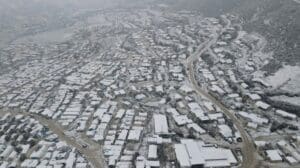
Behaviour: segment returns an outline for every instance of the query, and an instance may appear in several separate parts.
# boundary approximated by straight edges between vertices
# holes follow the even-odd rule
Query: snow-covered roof
[[[117,139],[120,140],[126,140],[128,132],[128,130],[122,130]]]
[[[194,102],[191,103],[188,104],[188,105],[192,112],[193,113],[197,116],[195,117],[201,118],[199,117],[205,116],[203,109],[199,106],[200,105]]]
[[[194,123],[190,124],[189,124],[186,126],[190,129],[193,129],[194,130],[200,134],[202,134],[206,133],[206,130],[205,130],[198,125]]]
[[[215,110],[212,102],[205,101],[204,103],[203,101],[203,104],[207,110],[212,111],[214,111]]]
[[[116,116],[114,117],[118,119],[122,118],[125,113],[125,109],[119,109],[117,112]]]
[[[39,161],[35,159],[28,159],[24,160],[21,164],[21,167],[32,168],[34,168],[38,165]]]
[[[295,119],[298,117],[294,114],[292,114],[282,110],[276,110],[276,112],[275,113],[280,116],[291,119]]]
[[[190,167],[196,165],[202,165],[206,167],[225,167],[230,166],[237,163],[237,161],[231,150],[227,149],[219,148],[214,147],[205,145],[205,143],[201,141],[197,141],[190,139],[183,139],[185,140],[181,140],[181,144],[175,144],[175,153],[178,161],[181,167]]]
[[[129,131],[128,140],[137,141],[140,139],[141,134],[141,130],[139,129],[134,129]]]
[[[190,158],[189,160],[189,155],[184,144],[175,144],[175,151],[177,159],[180,165],[180,167],[184,168],[187,167],[191,167]]]
[[[249,98],[252,100],[257,101],[255,100],[260,100],[262,98],[257,94],[248,94]]]
[[[255,104],[256,106],[262,109],[266,110],[271,107],[270,106],[270,105],[266,103],[261,101],[257,101]]]
[[[156,159],[158,157],[157,154],[157,145],[149,145],[148,154],[148,159]]]
[[[255,123],[260,124],[267,124],[269,120],[266,118],[260,117],[259,115],[252,113],[243,112],[239,112],[238,114],[243,117],[249,120],[250,120]]]
[[[176,124],[180,126],[185,125],[193,122],[191,121],[193,120],[189,119],[186,115],[176,115],[178,116],[173,116],[176,123]]]
[[[218,125],[219,131],[222,135],[223,137],[228,138],[233,136],[231,128],[227,125],[223,124],[222,125]]]
[[[268,158],[272,161],[282,161],[282,159],[279,153],[281,152],[278,150],[267,150],[266,153]]]
[[[186,93],[194,92],[193,91],[193,90],[188,84],[184,84],[184,85],[180,87],[180,90]]]
[[[169,114],[170,113],[175,116],[180,115],[178,111],[174,108],[169,108],[166,110]]]
[[[168,125],[166,116],[161,114],[156,114],[153,116],[154,120],[155,133],[158,134],[167,134],[169,133],[168,129]]]
[[[212,85],[211,90],[218,93],[218,94],[222,95],[226,93],[224,90],[217,85]]]

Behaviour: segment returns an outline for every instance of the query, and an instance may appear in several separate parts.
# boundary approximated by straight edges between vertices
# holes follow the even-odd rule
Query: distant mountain
[[[300,5],[298,2],[291,0],[249,0],[242,3],[242,5],[233,10],[242,17],[244,22],[244,29],[251,31],[256,31],[260,33],[269,39],[269,44],[268,49],[274,51],[274,55],[278,61],[282,62],[286,62],[292,64],[300,63],[300,16]]]
[[[127,6],[133,6],[142,5],[146,6],[146,1],[150,2],[154,0],[138,0],[140,1],[132,0],[0,0],[0,48],[11,41],[22,36],[33,34],[37,32],[41,32],[46,31],[50,29],[55,29],[66,26],[73,23],[74,16],[78,13],[91,10],[97,10],[113,8],[123,8]]]
[[[242,0],[164,0],[164,2],[171,4],[174,9],[179,10],[183,9],[190,10],[197,10],[204,14],[208,16],[217,17],[224,13],[231,11],[238,6]]]
[[[70,5],[66,8],[67,3],[63,4],[60,4],[49,1],[29,0],[31,1],[15,0],[0,0],[0,46],[5,44],[13,40],[18,37],[30,34],[33,34],[39,31],[43,31],[54,28],[63,26],[69,22],[71,13],[74,13],[74,8]]]

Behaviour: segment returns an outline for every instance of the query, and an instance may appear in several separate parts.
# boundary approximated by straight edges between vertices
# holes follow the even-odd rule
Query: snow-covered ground
[[[269,76],[266,78],[266,82],[270,84],[273,88],[277,88],[279,87],[284,90],[294,92],[292,93],[299,92],[300,92],[300,68],[299,66],[295,66],[285,65],[285,66],[277,71],[274,75]]]
[[[45,32],[39,33],[32,35],[25,36],[14,41],[15,44],[29,43],[32,42],[47,43],[51,42],[53,43],[57,43],[69,40],[73,34],[73,30],[69,28],[61,28],[63,29],[59,29],[51,31],[47,31]]]
[[[298,74],[291,80],[281,88],[281,89],[289,91],[296,93],[300,93],[300,74],[298,71]]]
[[[294,0],[295,2],[300,3],[300,0]]]
[[[277,96],[271,97],[272,100],[284,102],[290,103],[295,105],[299,105],[300,103],[300,97],[290,97],[286,96],[282,95],[284,96]]]

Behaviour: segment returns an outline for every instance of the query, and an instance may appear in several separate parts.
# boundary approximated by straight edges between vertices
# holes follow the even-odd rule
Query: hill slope
[[[243,28],[249,31],[253,31],[258,32],[268,38],[269,43],[268,50],[274,51],[274,56],[278,62],[286,62],[289,64],[293,64],[300,63],[300,43],[300,4],[298,0],[227,0],[188,0],[190,1],[182,0],[176,0],[172,1],[169,1],[176,10],[180,9],[197,10],[207,16],[211,16],[216,17],[225,13],[233,13],[239,16],[242,20],[243,24]]]

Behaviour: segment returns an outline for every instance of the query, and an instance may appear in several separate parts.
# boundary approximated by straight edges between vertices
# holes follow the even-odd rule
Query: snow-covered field
[[[270,84],[273,88],[280,88],[287,91],[294,92],[292,93],[300,92],[300,67],[298,66],[294,66],[286,65],[282,67],[284,68],[279,69],[275,74],[266,78],[266,82]]]
[[[300,0],[294,0],[295,2],[300,3]]]
[[[293,92],[294,93],[300,93],[300,74],[298,73],[295,78],[294,78],[282,87],[281,89]]]
[[[300,103],[300,97],[295,97],[281,96],[275,96],[270,98],[272,99],[272,100],[284,102],[289,103],[295,105],[299,105]]]

